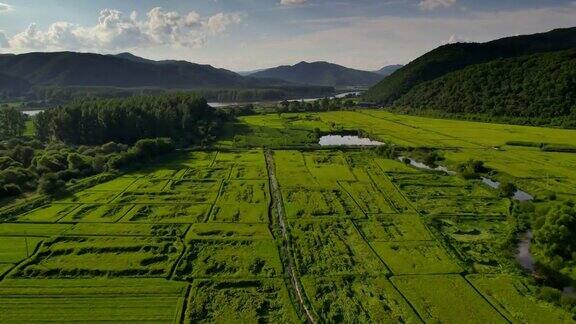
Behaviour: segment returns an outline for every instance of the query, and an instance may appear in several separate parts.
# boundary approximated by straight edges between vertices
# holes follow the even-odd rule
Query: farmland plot
[[[87,279],[75,280],[59,279],[55,280],[47,279],[4,279],[0,285],[0,322],[4,323],[41,322],[76,322],[103,321],[124,322],[129,321],[163,323],[174,323],[179,319],[183,304],[186,284],[155,279]]]
[[[268,222],[268,211],[270,200],[267,180],[232,180],[224,182],[222,189],[214,208],[211,220],[217,222]]]
[[[185,237],[186,245],[186,250],[176,269],[176,275],[185,280],[196,278],[206,278],[210,277],[217,278],[266,278],[280,276],[282,272],[282,267],[276,243],[265,225],[256,224],[205,223],[207,224],[194,224]]]
[[[429,275],[427,276],[404,276],[394,277],[391,279],[394,284],[402,293],[407,298],[411,301],[418,313],[425,322],[481,323],[507,323],[506,319],[495,309],[459,275]]]
[[[0,264],[7,263],[17,263],[27,258],[34,253],[34,251],[39,243],[41,242],[41,238],[35,237],[0,237]]]
[[[61,278],[111,276],[138,277],[166,277],[169,273],[171,264],[175,261],[183,247],[178,240],[171,238],[139,238],[117,237],[74,237],[58,237],[45,241],[41,246],[39,251],[17,268],[11,277],[32,278]]]
[[[137,204],[120,220],[124,222],[151,223],[189,223],[202,222],[207,216],[210,210],[211,205],[207,204],[197,204],[193,205],[177,204],[157,204],[153,205],[141,204]]]
[[[406,241],[422,241],[431,240],[432,238],[429,232],[418,215],[412,214],[396,214],[392,215],[372,216],[371,220],[363,221],[355,221],[364,237],[370,242],[375,241],[393,242]]]
[[[204,278],[208,277],[227,278],[238,278],[275,277],[281,275],[282,269],[274,240],[211,240],[205,239],[203,240],[193,240],[189,241],[186,253],[178,266],[176,274],[182,279],[187,280],[195,277]]]
[[[536,300],[534,289],[525,278],[503,275],[496,275],[492,276],[484,275],[471,275],[468,278],[473,285],[494,305],[511,321],[517,323],[567,323],[573,320],[568,313],[545,302]]]
[[[323,275],[368,274],[385,274],[389,271],[382,262],[360,235],[351,221],[343,220],[327,220],[325,221],[295,221],[291,223],[291,230],[292,244],[295,249],[295,258],[300,275]]]
[[[305,188],[287,188],[283,190],[284,207],[286,208],[287,217],[297,219],[324,216],[349,216],[357,218],[364,218],[364,214],[347,192],[342,189],[324,189],[317,190]]]
[[[394,275],[413,274],[428,274],[451,273],[458,273],[463,271],[441,245],[434,241],[422,242],[396,242],[392,243],[382,242],[374,242],[372,245],[377,253],[388,266]]]
[[[259,280],[196,280],[192,283],[192,287],[188,301],[188,305],[185,316],[187,321],[194,322],[208,322],[223,323],[231,321],[245,323],[296,323],[300,321],[292,303],[285,285],[282,279],[263,279]]]
[[[52,204],[52,205],[41,207],[18,217],[17,221],[22,222],[45,222],[49,223],[58,221],[59,220],[67,215],[80,205],[74,204]]]
[[[486,273],[496,273],[507,269],[511,270],[516,268],[511,256],[506,257],[506,253],[500,251],[500,246],[504,245],[506,241],[515,236],[514,227],[505,220],[494,218],[492,219],[484,217],[458,218],[441,218],[437,219],[433,222],[433,226],[446,238],[459,254],[466,263],[470,265],[475,272]]]
[[[344,276],[327,278],[319,277],[306,277],[302,279],[306,293],[312,304],[314,310],[322,321],[330,323],[338,323],[343,322],[350,323],[354,322],[369,323],[417,323],[421,322],[404,298],[398,292],[385,277],[377,277]]]

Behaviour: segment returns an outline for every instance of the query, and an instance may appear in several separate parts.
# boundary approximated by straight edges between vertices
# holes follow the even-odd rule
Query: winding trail
[[[307,318],[307,323],[316,323],[314,318],[306,303],[295,269],[289,242],[285,220],[285,216],[282,199],[275,173],[275,167],[274,158],[270,150],[265,150],[265,157],[268,171],[273,208],[276,212],[277,219],[282,235],[282,243],[280,252],[284,257],[283,259],[287,260],[287,264],[285,264],[286,270],[289,275],[293,291],[299,305],[303,311]]]

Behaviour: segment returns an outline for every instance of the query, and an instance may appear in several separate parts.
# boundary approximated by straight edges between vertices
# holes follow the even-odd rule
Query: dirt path
[[[287,229],[285,221],[285,215],[281,195],[275,173],[275,169],[274,158],[271,151],[267,150],[265,153],[266,162],[270,181],[270,187],[272,202],[277,215],[275,215],[281,230],[282,238],[282,244],[280,252],[284,257],[283,259],[287,260],[287,264],[285,264],[286,270],[290,277],[291,285],[295,296],[299,305],[306,315],[308,323],[316,323],[316,322],[305,301],[301,287],[297,277],[297,274],[295,269],[287,233]]]

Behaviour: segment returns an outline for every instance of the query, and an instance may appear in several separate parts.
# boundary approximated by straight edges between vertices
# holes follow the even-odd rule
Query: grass
[[[4,323],[21,322],[60,322],[65,321],[72,322],[105,321],[124,322],[128,321],[166,323],[174,323],[180,318],[180,314],[184,300],[185,284],[153,279],[131,279],[127,280],[109,279],[104,280],[98,279],[67,280],[33,279],[4,279],[0,285],[0,321]]]
[[[395,115],[382,111],[361,110],[320,113],[259,115],[239,118],[237,133],[220,143],[220,151],[187,151],[87,189],[54,199],[51,203],[0,222],[0,322],[68,321],[209,322],[266,322],[295,323],[305,321],[288,270],[294,268],[306,303],[317,322],[449,322],[527,322],[550,323],[570,321],[570,313],[537,299],[534,284],[520,273],[508,248],[517,226],[510,212],[511,202],[476,180],[417,170],[395,160],[382,158],[371,150],[318,149],[316,127],[322,132],[362,131],[381,141],[416,147],[434,147],[442,150],[445,165],[452,169],[471,158],[485,161],[495,178],[510,180],[523,189],[538,196],[554,189],[561,201],[576,196],[575,154],[543,151],[529,147],[504,145],[512,141],[576,144],[574,131],[486,124]],[[272,147],[286,225],[286,241],[271,199],[268,170],[262,147]]]
[[[219,278],[251,278],[262,277],[267,278],[280,276],[282,272],[282,266],[280,262],[279,256],[274,240],[252,240],[238,239],[234,240],[210,239],[203,238],[201,239],[188,239],[187,244],[187,250],[183,258],[178,266],[176,274],[183,280],[188,280],[194,278],[204,278],[208,277]]]
[[[301,275],[312,275],[319,276],[357,274],[371,274],[375,275],[389,273],[387,268],[360,235],[351,221],[343,220],[339,221],[327,220],[325,221],[296,221],[291,223],[291,236],[298,270]]]
[[[201,222],[207,217],[211,205],[207,204],[188,205],[180,204],[157,204],[153,205],[143,204],[138,204],[129,210],[121,220],[123,222],[150,223],[190,223]]]
[[[507,323],[506,319],[497,311],[477,292],[473,288],[465,279],[458,275],[430,275],[426,276],[404,276],[394,277],[391,279],[393,283],[405,297],[409,299],[422,319],[426,322],[433,322],[440,323],[444,322],[457,323]]]
[[[458,273],[463,271],[441,245],[434,241],[420,242],[396,242],[392,243],[384,242],[376,242],[372,243],[373,248],[381,258],[390,268],[393,274],[397,275],[416,274],[435,274]]]
[[[291,301],[286,287],[281,279],[262,279],[258,280],[228,280],[224,281],[204,280],[197,280],[193,282],[188,301],[188,305],[185,316],[186,320],[192,322],[204,322],[225,323],[231,321],[241,323],[298,323],[300,320]]]
[[[432,238],[429,232],[418,215],[412,214],[397,214],[374,217],[374,220],[362,221],[356,222],[361,232],[368,241],[389,242],[416,241],[422,241],[431,240]]]
[[[0,263],[17,263],[27,258],[33,254],[36,248],[42,239],[37,237],[0,237]]]
[[[473,275],[468,277],[469,281],[503,314],[511,321],[517,323],[567,323],[573,320],[567,313],[545,302],[539,301],[535,298],[535,294],[534,287],[524,278],[505,275]]]
[[[172,238],[139,238],[117,237],[58,237],[44,242],[41,246],[40,251],[18,267],[18,269],[10,276],[18,278],[68,278],[109,276],[132,277],[166,277],[169,273],[171,264],[175,261],[183,247],[178,241]]]
[[[409,323],[421,323],[419,319],[407,302],[385,277],[368,278],[357,276],[344,276],[342,277],[307,277],[302,280],[307,295],[311,302],[314,311],[323,322],[330,323]]]

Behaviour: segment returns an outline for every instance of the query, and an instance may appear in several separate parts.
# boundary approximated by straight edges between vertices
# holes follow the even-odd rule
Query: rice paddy
[[[472,322],[491,323],[559,323],[572,321],[570,313],[537,298],[535,285],[501,249],[515,228],[510,219],[511,202],[477,180],[419,170],[400,162],[379,157],[369,150],[314,147],[315,139],[312,130],[362,130],[381,141],[417,147],[426,146],[443,148],[448,167],[473,157],[483,160],[501,176],[516,179],[523,189],[537,194],[546,190],[545,172],[564,197],[576,196],[576,179],[570,170],[576,163],[573,154],[529,151],[524,162],[516,155],[530,149],[505,146],[507,140],[534,140],[540,136],[548,142],[574,144],[574,134],[568,131],[425,119],[372,111],[327,112],[323,113],[252,116],[240,119],[245,131],[216,150],[181,152],[178,156],[60,198],[33,209],[14,214],[0,223],[0,322],[85,321],[299,323],[313,318],[315,322],[436,323]],[[264,150],[257,147],[269,147],[272,159],[267,161]],[[285,219],[277,217],[280,208]]]

